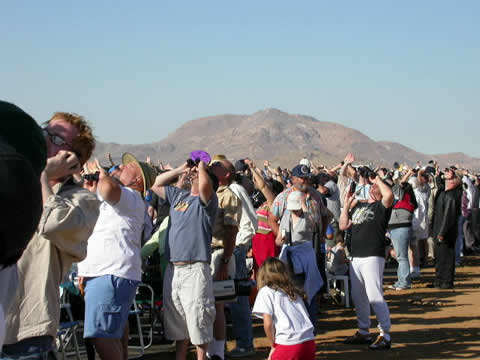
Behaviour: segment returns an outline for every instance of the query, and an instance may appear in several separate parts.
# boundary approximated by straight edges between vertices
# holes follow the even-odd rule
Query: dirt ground
[[[391,313],[392,323],[392,348],[388,351],[372,351],[361,345],[343,345],[342,340],[356,331],[356,319],[354,310],[327,303],[322,305],[319,315],[316,340],[317,350],[316,359],[435,359],[480,359],[480,256],[465,257],[464,266],[457,269],[455,289],[443,290],[428,288],[433,279],[434,267],[422,268],[422,277],[414,283],[412,289],[404,291],[387,290],[387,286],[394,282],[396,274],[393,269],[387,269],[385,277],[385,296]],[[251,359],[268,359],[269,347],[260,320],[254,323],[254,341],[257,352]],[[175,359],[174,354],[156,352],[154,345],[143,358],[150,360],[165,359]],[[234,341],[227,341],[228,350],[234,349]],[[372,318],[372,332],[376,332],[376,320]],[[192,348],[189,359],[196,359]],[[229,338],[231,338],[231,329],[229,329]]]

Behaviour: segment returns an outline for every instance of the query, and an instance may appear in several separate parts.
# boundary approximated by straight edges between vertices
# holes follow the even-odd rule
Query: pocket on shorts
[[[104,305],[100,305],[98,309],[97,315],[96,324],[97,329],[103,332],[111,334],[115,333],[121,325],[122,319],[121,310],[121,306],[115,305],[106,304]]]
[[[216,314],[215,306],[213,302],[209,301],[206,303],[198,299],[198,303],[197,307],[199,312],[198,316],[199,322],[200,327],[206,329],[213,326]]]

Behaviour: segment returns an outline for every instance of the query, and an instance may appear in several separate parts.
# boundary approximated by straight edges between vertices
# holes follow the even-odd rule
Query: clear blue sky
[[[39,121],[46,120],[56,110],[79,112],[90,120],[100,141],[126,143],[147,143],[160,140],[185,122],[200,117],[227,113],[248,114],[272,107],[288,112],[303,114],[355,128],[374,139],[396,141],[426,153],[461,152],[480,157],[478,142],[480,131],[480,0],[447,1],[436,0],[408,1],[314,1],[308,2],[276,1],[4,1],[0,6],[0,36],[1,42],[0,97],[22,107]]]

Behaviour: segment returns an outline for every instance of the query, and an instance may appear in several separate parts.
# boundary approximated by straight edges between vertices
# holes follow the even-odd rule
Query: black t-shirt
[[[352,235],[350,249],[352,257],[365,257],[374,256],[385,257],[385,236],[392,209],[390,208],[386,209],[380,200],[373,203],[358,203],[350,213],[352,221]]]

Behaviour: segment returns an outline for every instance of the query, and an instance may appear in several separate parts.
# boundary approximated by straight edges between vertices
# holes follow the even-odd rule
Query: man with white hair
[[[97,162],[97,169],[99,176],[96,192],[101,203],[99,217],[88,243],[88,253],[86,259],[78,264],[78,273],[81,278],[81,285],[85,290],[85,313],[84,338],[91,338],[97,352],[101,359],[127,360],[128,356],[128,316],[136,291],[137,286],[141,280],[141,259],[140,254],[142,234],[145,224],[147,206],[143,197],[146,192],[153,184],[155,177],[155,170],[149,165],[139,161],[131,154],[127,153],[122,156],[122,164],[109,175]]]

